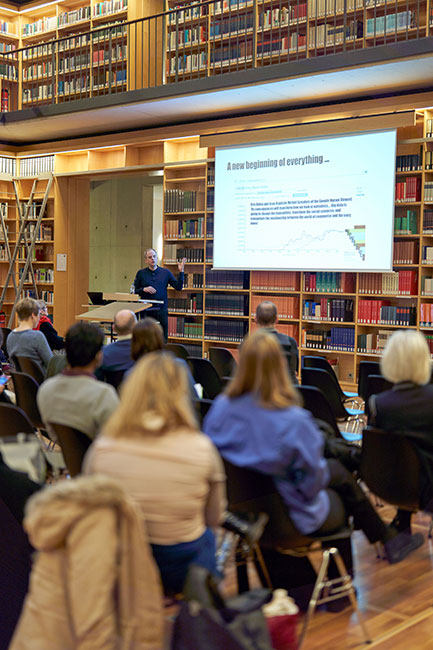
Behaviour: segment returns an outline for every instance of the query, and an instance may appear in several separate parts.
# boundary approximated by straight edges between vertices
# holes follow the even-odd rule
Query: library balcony
[[[309,103],[305,89],[293,92],[294,84],[315,76],[314,98],[316,102],[338,97],[389,94],[428,87],[433,73],[431,58],[433,17],[426,0],[271,0],[211,0],[189,4],[168,3],[168,10],[155,15],[128,20],[127,3],[122,0],[114,13],[92,15],[99,5],[85,7],[22,25],[20,38],[9,39],[8,23],[0,25],[0,93],[3,126],[9,126],[10,138],[14,139],[12,125],[36,118],[111,107],[145,105],[152,112],[151,102],[212,92],[214,106],[221,110],[251,111],[266,108],[276,110],[295,100],[300,105]],[[350,71],[334,84],[328,73]],[[292,92],[281,86],[273,93],[272,83],[290,82]],[[238,92],[235,101],[221,94],[222,104],[214,93]],[[243,105],[241,88],[256,95]],[[125,111],[114,116],[118,128],[127,117]],[[159,106],[152,123],[165,123]],[[169,113],[180,119],[184,117],[174,104]],[[375,73],[363,77],[362,72],[375,66]],[[331,80],[325,93],[322,84]],[[263,98],[259,92],[266,87]]]

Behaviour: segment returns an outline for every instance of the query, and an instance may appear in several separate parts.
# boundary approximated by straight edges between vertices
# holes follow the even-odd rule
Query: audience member
[[[38,390],[37,401],[43,421],[50,433],[54,434],[50,429],[50,423],[62,424],[70,426],[93,438],[98,434],[102,426],[116,408],[119,400],[115,389],[110,385],[97,380],[94,374],[95,369],[99,366],[102,356],[101,350],[104,338],[102,331],[94,324],[81,322],[71,326],[66,335],[65,344],[68,367],[59,374],[46,380]]]
[[[46,303],[42,300],[38,300],[37,302],[39,309],[39,320],[34,329],[42,332],[46,338],[51,350],[60,350],[64,348],[64,341],[63,337],[59,336],[52,323],[48,315],[48,311]]]
[[[108,650],[132,648],[139,650],[161,650],[163,642],[162,594],[158,575],[137,510],[127,499],[120,484],[104,477],[81,477],[47,487],[29,500],[24,525],[31,542],[38,552],[32,569],[29,592],[9,650],[76,649]]]
[[[106,475],[120,479],[126,491],[140,506],[165,589],[176,593],[181,591],[189,564],[193,562],[215,572],[215,539],[210,527],[218,526],[225,506],[225,477],[221,461],[212,443],[199,431],[188,397],[188,384],[184,367],[168,353],[150,353],[139,361],[122,385],[120,405],[86,455],[84,466],[84,472]]]
[[[133,361],[131,354],[132,333],[137,321],[135,314],[129,310],[126,309],[118,311],[114,318],[113,322],[115,331],[117,335],[117,340],[103,347],[102,352],[103,353],[102,362],[95,375],[100,379],[104,379],[104,375],[105,371],[125,371],[132,367]]]
[[[296,389],[292,386],[280,345],[272,334],[264,330],[258,330],[244,341],[240,353],[239,365],[234,378],[223,394],[216,399],[204,421],[204,430],[216,445],[222,456],[234,465],[251,468],[274,477],[275,486],[286,505],[295,528],[303,534],[312,536],[330,534],[345,526],[348,515],[353,515],[355,527],[362,529],[371,543],[383,541],[389,562],[398,562],[423,542],[422,535],[399,536],[394,528],[388,528],[382,521],[348,470],[336,459],[325,460],[323,456],[323,438],[310,413],[300,407]]]
[[[420,459],[422,469],[420,485],[420,508],[433,511],[433,386],[430,382],[432,367],[429,348],[422,333],[411,330],[394,332],[387,343],[381,361],[381,371],[385,378],[395,385],[391,389],[371,397],[369,405],[370,409],[369,423],[397,435],[404,434],[410,437]],[[394,522],[399,531],[410,531],[411,511],[399,509]]]
[[[31,298],[24,298],[17,303],[16,308],[16,312],[18,320],[18,326],[8,334],[6,345],[9,357],[18,356],[28,357],[42,365],[45,371],[52,355],[52,352],[44,335],[40,332],[33,329],[38,325],[39,317],[39,307],[36,301]]]
[[[296,341],[293,337],[281,333],[275,328],[278,321],[278,315],[276,305],[270,301],[263,301],[257,306],[256,310],[255,321],[260,328],[264,328],[277,337],[285,352],[288,362],[291,379],[293,384],[298,385],[297,373],[299,360],[298,349]]]

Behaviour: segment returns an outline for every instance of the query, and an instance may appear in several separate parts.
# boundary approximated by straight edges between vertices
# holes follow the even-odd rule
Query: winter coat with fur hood
[[[38,552],[32,571],[29,592],[9,650],[160,650],[162,646],[162,598],[159,576],[143,529],[143,525],[133,505],[127,500],[121,486],[111,479],[99,476],[90,476],[61,482],[34,495],[27,504],[24,526],[34,547]]]

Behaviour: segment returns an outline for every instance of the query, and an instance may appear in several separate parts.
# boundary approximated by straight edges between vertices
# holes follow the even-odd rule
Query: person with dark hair
[[[38,390],[37,400],[41,416],[49,432],[53,433],[50,429],[50,423],[64,424],[77,429],[92,438],[96,436],[102,426],[117,406],[119,400],[115,389],[110,385],[97,380],[94,373],[101,361],[104,337],[100,328],[93,324],[81,322],[72,326],[66,334],[65,343],[66,354],[68,365],[61,373],[45,381]]]
[[[34,330],[39,321],[39,307],[36,301],[31,298],[24,298],[17,303],[16,312],[18,319],[18,326],[10,332],[7,339],[6,346],[9,357],[20,356],[27,357],[39,363],[45,371],[52,356],[52,352],[44,335],[40,332]]]
[[[278,332],[275,325],[278,321],[278,314],[276,305],[270,301],[263,301],[256,307],[255,322],[260,328],[264,328],[275,336],[279,341],[282,346],[287,358],[291,379],[296,386],[298,383],[296,374],[298,367],[299,357],[297,343],[293,337]]]
[[[46,302],[38,299],[37,304],[39,308],[39,320],[37,324],[33,329],[42,332],[47,340],[48,343],[51,350],[60,350],[64,348],[64,341],[63,337],[59,336],[49,317]]]
[[[178,291],[182,290],[184,278],[184,268],[187,258],[183,258],[178,265],[179,275],[177,279],[168,269],[159,267],[157,264],[158,259],[156,251],[152,248],[147,248],[144,253],[144,257],[147,267],[139,270],[136,275],[134,282],[134,287],[135,291],[141,298],[145,299],[162,301],[162,304],[156,305],[154,309],[147,310],[146,316],[151,316],[161,323],[163,330],[165,340],[167,340],[168,332],[168,303],[167,290],[168,284]]]

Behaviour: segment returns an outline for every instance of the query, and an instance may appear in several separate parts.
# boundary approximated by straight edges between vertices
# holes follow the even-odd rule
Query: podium
[[[112,338],[112,327],[115,315],[121,310],[126,309],[132,311],[135,315],[152,307],[156,303],[161,305],[162,301],[143,301],[138,295],[126,293],[103,293],[103,300],[113,300],[108,304],[102,305],[76,316],[76,320],[83,320],[102,323],[106,323],[110,324]]]

